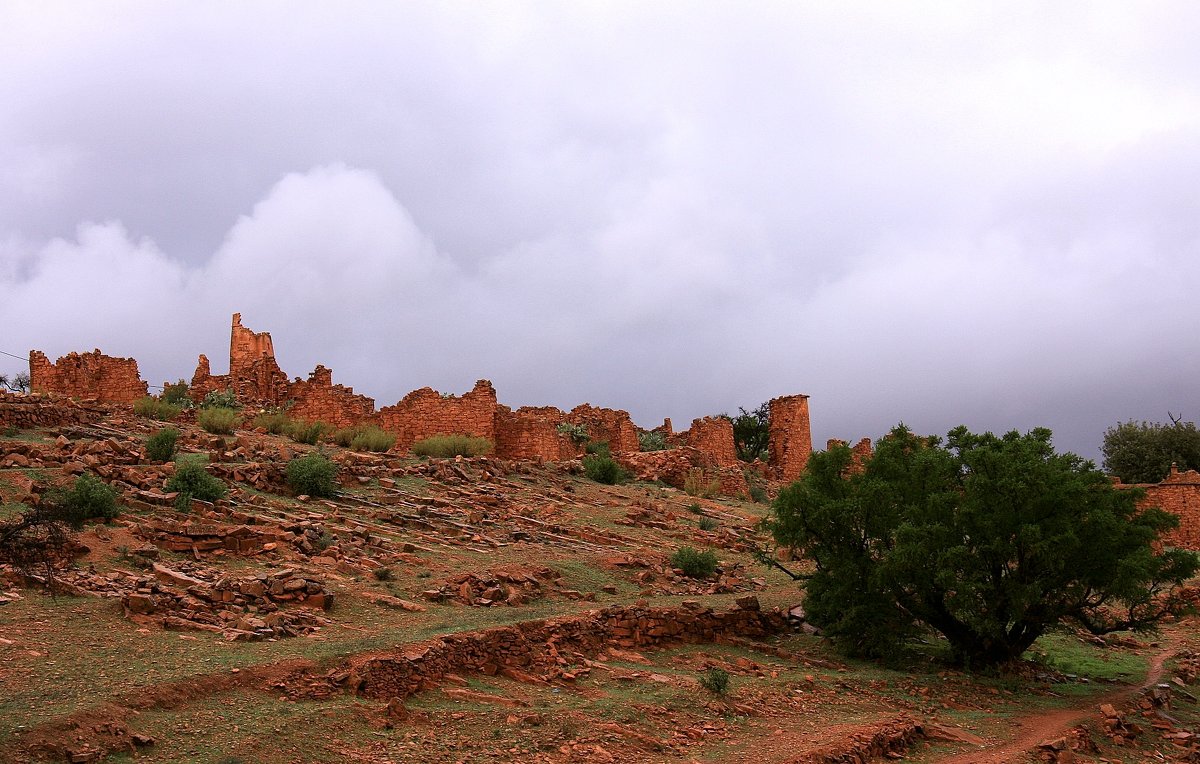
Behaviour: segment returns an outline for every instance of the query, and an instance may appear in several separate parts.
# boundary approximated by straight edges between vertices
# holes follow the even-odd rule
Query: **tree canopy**
[[[960,426],[946,438],[917,436],[902,425],[880,440],[873,455],[857,469],[847,445],[814,454],[803,477],[780,492],[768,522],[778,543],[797,547],[816,564],[803,601],[809,619],[848,652],[875,657],[899,652],[907,639],[932,630],[944,635],[958,663],[981,667],[1017,658],[1050,627],[1068,618],[1096,633],[1149,628],[1167,614],[1182,609],[1177,587],[1197,569],[1196,556],[1186,551],[1154,549],[1160,533],[1177,525],[1177,517],[1157,509],[1137,510],[1138,490],[1116,489],[1096,466],[1071,453],[1055,453],[1049,429],[1036,429],[1026,434],[974,434]]]
[[[1194,423],[1173,420],[1171,424],[1125,422],[1109,428],[1104,435],[1102,450],[1106,470],[1119,477],[1123,483],[1152,483],[1162,481],[1168,474],[1172,463],[1178,464],[1179,469],[1200,469],[1200,432]]]
[[[730,420],[733,426],[735,447],[738,459],[749,463],[757,459],[767,460],[769,435],[769,403],[765,402],[751,412],[739,406],[739,413],[735,418],[725,414],[721,415]]]

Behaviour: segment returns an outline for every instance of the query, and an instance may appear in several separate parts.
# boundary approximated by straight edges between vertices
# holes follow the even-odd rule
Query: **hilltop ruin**
[[[374,400],[332,380],[332,371],[320,364],[305,379],[288,377],[278,365],[270,332],[256,332],[243,325],[239,312],[232,315],[228,374],[213,374],[208,356],[200,354],[189,388],[190,397],[199,403],[210,391],[232,390],[242,406],[257,408],[287,408],[290,417],[341,427],[373,424],[396,436],[395,452],[407,453],[415,442],[436,435],[464,435],[487,438],[495,444],[495,455],[502,459],[556,461],[577,458],[583,447],[559,430],[561,425],[585,426],[593,441],[607,441],[613,454],[635,472],[678,485],[690,469],[703,469],[720,481],[723,493],[743,493],[747,487],[742,464],[737,460],[732,425],[725,417],[696,418],[687,431],[674,432],[669,419],[656,429],[675,448],[665,451],[640,453],[637,429],[627,411],[582,404],[568,412],[554,407],[522,407],[515,410],[498,402],[496,391],[489,380],[478,380],[470,391],[461,395],[444,395],[428,387],[411,392],[392,405],[377,409]],[[97,350],[87,354],[70,353],[52,364],[42,352],[30,351],[32,391],[38,393],[109,404],[129,404],[147,395],[149,385],[140,378],[136,359],[108,357]],[[769,462],[754,466],[763,477],[790,482],[801,474],[812,451],[808,395],[788,395],[769,401]]]

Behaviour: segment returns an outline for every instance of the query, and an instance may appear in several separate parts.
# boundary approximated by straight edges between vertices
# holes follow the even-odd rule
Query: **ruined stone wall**
[[[263,358],[269,358],[274,359],[273,343],[269,332],[263,332],[257,333],[241,325],[241,313],[234,313],[232,317],[230,349],[230,375],[236,378],[244,375],[249,368],[257,361]]]
[[[280,406],[289,399],[289,381],[275,360],[271,335],[266,332],[256,333],[241,325],[241,313],[234,313],[232,318],[230,348],[230,371],[228,375],[212,376],[207,356],[201,355],[189,391],[189,396],[198,403],[210,391],[232,389],[240,404],[258,406]]]
[[[504,459],[553,461],[573,458],[583,449],[574,445],[570,438],[559,433],[555,427],[566,420],[566,414],[556,407],[524,407],[514,411],[505,406],[498,406],[495,415],[496,456]]]
[[[479,380],[471,391],[461,396],[442,397],[437,391],[427,387],[410,393],[396,404],[379,410],[378,419],[381,427],[397,436],[396,450],[407,451],[414,442],[436,435],[467,435],[496,440],[495,423],[497,404],[496,393],[489,380]]]
[[[725,467],[737,466],[739,462],[736,452],[732,422],[728,418],[711,416],[694,420],[686,438],[687,445],[708,456],[716,466]]]
[[[870,438],[863,438],[851,448],[851,466],[847,473],[852,474],[860,473],[864,471],[866,462],[873,456],[873,446]],[[838,446],[848,446],[847,441],[836,439],[828,439],[826,446],[826,451],[831,450]]]
[[[129,358],[118,358],[106,356],[97,349],[90,353],[70,353],[51,364],[45,354],[39,351],[30,351],[30,369],[31,391],[35,393],[51,394],[109,403],[131,403],[148,395],[148,385],[140,377],[136,360]]]
[[[77,403],[51,399],[38,395],[21,395],[0,391],[0,429],[12,427],[18,429],[30,429],[74,425],[91,424],[100,421],[105,413],[104,408],[93,405],[84,406]]]
[[[636,452],[640,449],[636,429],[627,411],[596,407],[585,403],[574,408],[565,418],[572,424],[581,424],[587,426],[590,439],[595,442],[608,442],[611,453]]]
[[[447,635],[407,649],[401,654],[363,659],[353,664],[350,685],[366,697],[403,699],[443,679],[447,674],[473,672],[492,675],[532,667],[557,667],[559,656],[571,655],[594,656],[607,647],[644,648],[679,642],[714,642],[766,637],[783,631],[788,624],[779,611],[760,611],[757,599],[748,596],[735,609],[720,612],[704,607],[655,608],[638,606],[615,606],[551,620],[532,621],[480,631]]]
[[[812,453],[812,442],[807,395],[794,395],[774,398],[769,403],[769,464],[774,470],[776,478],[785,482],[794,481],[802,474]]]
[[[287,398],[294,402],[288,412],[291,417],[311,421],[320,421],[338,428],[350,427],[371,419],[375,413],[375,404],[372,398],[354,393],[353,389],[342,385],[332,385],[332,371],[319,364],[306,381],[296,380],[288,387]]]
[[[1180,521],[1179,527],[1165,536],[1164,540],[1167,544],[1195,551],[1200,551],[1200,473],[1193,470],[1180,472],[1173,466],[1171,472],[1166,479],[1157,484],[1143,485],[1146,494],[1139,505],[1143,507],[1155,506],[1179,516]]]

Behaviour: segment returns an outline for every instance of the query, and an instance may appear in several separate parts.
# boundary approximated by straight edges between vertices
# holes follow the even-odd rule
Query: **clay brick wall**
[[[97,349],[90,353],[70,353],[51,364],[46,356],[39,351],[31,351],[30,356],[31,391],[110,403],[131,403],[148,395],[148,385],[140,377],[136,360],[129,358],[118,358],[106,356]]]
[[[189,391],[189,396],[198,403],[209,391],[232,389],[241,405],[278,406],[289,400],[289,381],[275,360],[271,335],[266,332],[256,333],[242,325],[240,312],[232,315],[230,347],[230,371],[228,375],[212,376],[207,356],[201,355]]]
[[[559,423],[566,421],[566,414],[555,407],[524,407],[514,411],[505,406],[498,406],[495,415],[496,456],[503,459],[522,460],[539,460],[554,461],[574,458],[582,449],[576,447],[570,438],[558,433],[556,428]]]
[[[496,392],[489,380],[479,380],[471,391],[461,396],[442,397],[437,391],[427,387],[411,392],[396,404],[379,410],[378,419],[381,427],[397,436],[396,449],[403,452],[409,449],[414,442],[436,435],[452,435],[457,434],[484,437],[496,442],[495,422],[497,406]]]
[[[693,420],[692,425],[686,436],[686,444],[711,458],[715,465],[723,467],[732,467],[738,465],[732,422],[728,418],[711,416]]]
[[[802,474],[812,451],[812,444],[808,402],[808,395],[794,395],[775,398],[769,402],[769,463],[774,469],[777,478],[786,482],[794,481]]]
[[[30,429],[71,425],[91,424],[100,421],[105,412],[102,408],[94,406],[85,407],[75,403],[52,399],[38,395],[21,395],[0,391],[0,428]]]
[[[319,364],[306,381],[296,380],[288,387],[287,398],[294,402],[288,413],[293,418],[311,421],[321,421],[338,428],[349,427],[372,418],[375,413],[375,401],[371,398],[354,393],[353,389],[345,386],[332,384],[332,371]]]
[[[188,395],[194,402],[199,403],[212,390],[222,391],[232,386],[230,375],[223,375],[215,376],[211,374],[210,362],[206,355],[202,354],[198,358],[197,367],[189,385]]]
[[[269,358],[274,359],[273,343],[269,332],[256,333],[241,324],[241,313],[234,313],[232,317],[230,349],[230,375],[236,378],[243,375],[255,362],[263,358]]]
[[[556,668],[561,654],[594,656],[607,647],[642,648],[681,642],[714,642],[771,636],[784,630],[788,623],[779,611],[760,611],[757,600],[751,597],[745,606],[724,612],[701,607],[659,608],[632,606],[615,606],[551,620],[532,621],[480,631],[447,635],[408,649],[400,654],[362,659],[353,663],[349,683],[359,694],[374,698],[404,698],[433,685],[450,673],[482,672],[489,675],[534,667]]]
[[[627,411],[595,407],[585,403],[576,407],[566,416],[566,420],[573,424],[581,424],[587,427],[591,440],[597,442],[607,442],[612,453],[635,452],[640,450],[636,429]]]
[[[1138,505],[1144,507],[1155,506],[1179,516],[1180,521],[1179,527],[1165,536],[1164,541],[1169,545],[1200,552],[1200,473],[1193,470],[1180,472],[1173,466],[1171,472],[1165,480],[1157,484],[1140,486],[1146,490],[1146,495]]]

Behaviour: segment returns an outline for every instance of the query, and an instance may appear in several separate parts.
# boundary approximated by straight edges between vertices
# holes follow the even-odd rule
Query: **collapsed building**
[[[591,441],[607,441],[613,456],[640,475],[679,485],[691,470],[704,470],[709,479],[718,480],[724,493],[745,493],[747,466],[737,459],[732,423],[725,417],[696,418],[687,431],[675,432],[669,419],[656,429],[672,447],[662,451],[640,452],[638,429],[626,411],[582,404],[567,412],[553,406],[512,408],[499,403],[492,382],[482,379],[463,395],[446,395],[427,387],[411,392],[392,405],[377,408],[374,400],[332,380],[332,371],[320,364],[305,378],[289,379],[277,363],[271,334],[246,328],[237,312],[232,317],[228,374],[213,374],[208,357],[200,354],[188,394],[197,403],[212,391],[232,390],[243,407],[286,409],[291,417],[341,428],[373,424],[396,436],[395,453],[407,453],[417,441],[437,435],[462,435],[485,438],[494,443],[496,457],[504,459],[556,461],[577,458],[584,446],[568,434],[571,428],[585,427]],[[97,403],[128,405],[148,394],[148,384],[141,380],[136,359],[107,357],[97,350],[87,354],[70,353],[52,364],[41,351],[30,352],[31,386],[34,393],[64,396]],[[801,475],[812,451],[807,395],[789,395],[770,400],[768,461],[751,465],[764,478],[789,481]]]

